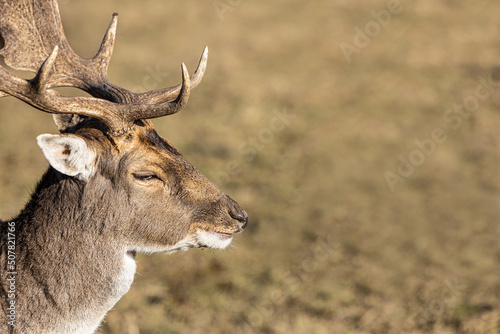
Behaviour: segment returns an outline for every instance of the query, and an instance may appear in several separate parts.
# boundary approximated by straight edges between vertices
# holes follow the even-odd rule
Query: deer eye
[[[133,175],[135,179],[140,181],[145,182],[156,180],[161,180],[157,175],[149,173],[145,174],[139,173],[133,173]]]

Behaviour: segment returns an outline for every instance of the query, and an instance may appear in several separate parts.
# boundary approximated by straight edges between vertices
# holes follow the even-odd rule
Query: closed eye
[[[144,182],[156,180],[161,180],[157,175],[153,174],[139,174],[133,173],[134,178],[137,180]]]

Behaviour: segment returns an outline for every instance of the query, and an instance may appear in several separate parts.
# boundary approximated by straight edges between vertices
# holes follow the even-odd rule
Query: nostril
[[[248,216],[245,211],[236,213],[232,211],[229,212],[229,213],[232,218],[237,220],[242,223],[241,228],[244,229],[245,229],[246,226],[248,221]]]
[[[243,230],[246,228],[248,220],[248,216],[245,216],[244,219],[243,223],[241,227],[242,231]]]

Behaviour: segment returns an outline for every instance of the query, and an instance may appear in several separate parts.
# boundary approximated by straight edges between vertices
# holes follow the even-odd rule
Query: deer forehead
[[[114,138],[114,141],[119,151],[124,152],[134,150],[138,150],[153,151],[162,154],[169,153],[180,156],[180,152],[167,140],[159,135],[158,134],[150,122],[149,120],[145,125],[135,127],[123,135]]]
[[[124,176],[131,173],[151,172],[159,176],[163,176],[188,186],[189,184],[198,185],[208,181],[181,155],[177,149],[164,138],[158,135],[154,128],[150,127],[139,127],[119,137],[114,137],[108,136],[96,129],[83,129],[78,133],[83,136],[96,153],[98,170],[107,175],[119,175]]]

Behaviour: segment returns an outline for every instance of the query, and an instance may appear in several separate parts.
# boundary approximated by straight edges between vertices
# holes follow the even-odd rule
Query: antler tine
[[[201,81],[205,73],[207,65],[208,59],[208,48],[206,45],[203,51],[202,55],[199,61],[197,68],[194,73],[192,78],[191,79],[192,84],[192,88],[196,87]]]
[[[58,53],[59,47],[56,45],[53,50],[49,56],[42,64],[39,70],[34,78],[30,81],[37,92],[42,93],[46,90],[47,85],[50,71],[54,63]]]
[[[181,91],[182,85],[177,85],[170,87],[166,88],[148,92],[137,94],[137,101],[141,103],[148,104],[165,103],[163,102],[169,101],[176,97]],[[208,59],[208,48],[209,47],[205,46],[199,61],[197,68],[194,73],[190,78],[191,84],[191,88],[195,88],[202,80],[206,70]]]
[[[102,70],[105,74],[109,65],[110,60],[112,56],[116,34],[118,19],[118,13],[114,13],[110,24],[106,32],[102,42],[99,50],[95,56],[93,60],[101,64]]]
[[[184,63],[181,64],[182,78],[182,82],[181,86],[180,91],[177,97],[174,101],[157,104],[141,104],[145,107],[137,110],[133,110],[139,106],[137,105],[133,105],[132,110],[127,113],[128,119],[133,122],[139,119],[144,119],[155,118],[170,115],[178,112],[187,104],[192,86],[188,71]]]

